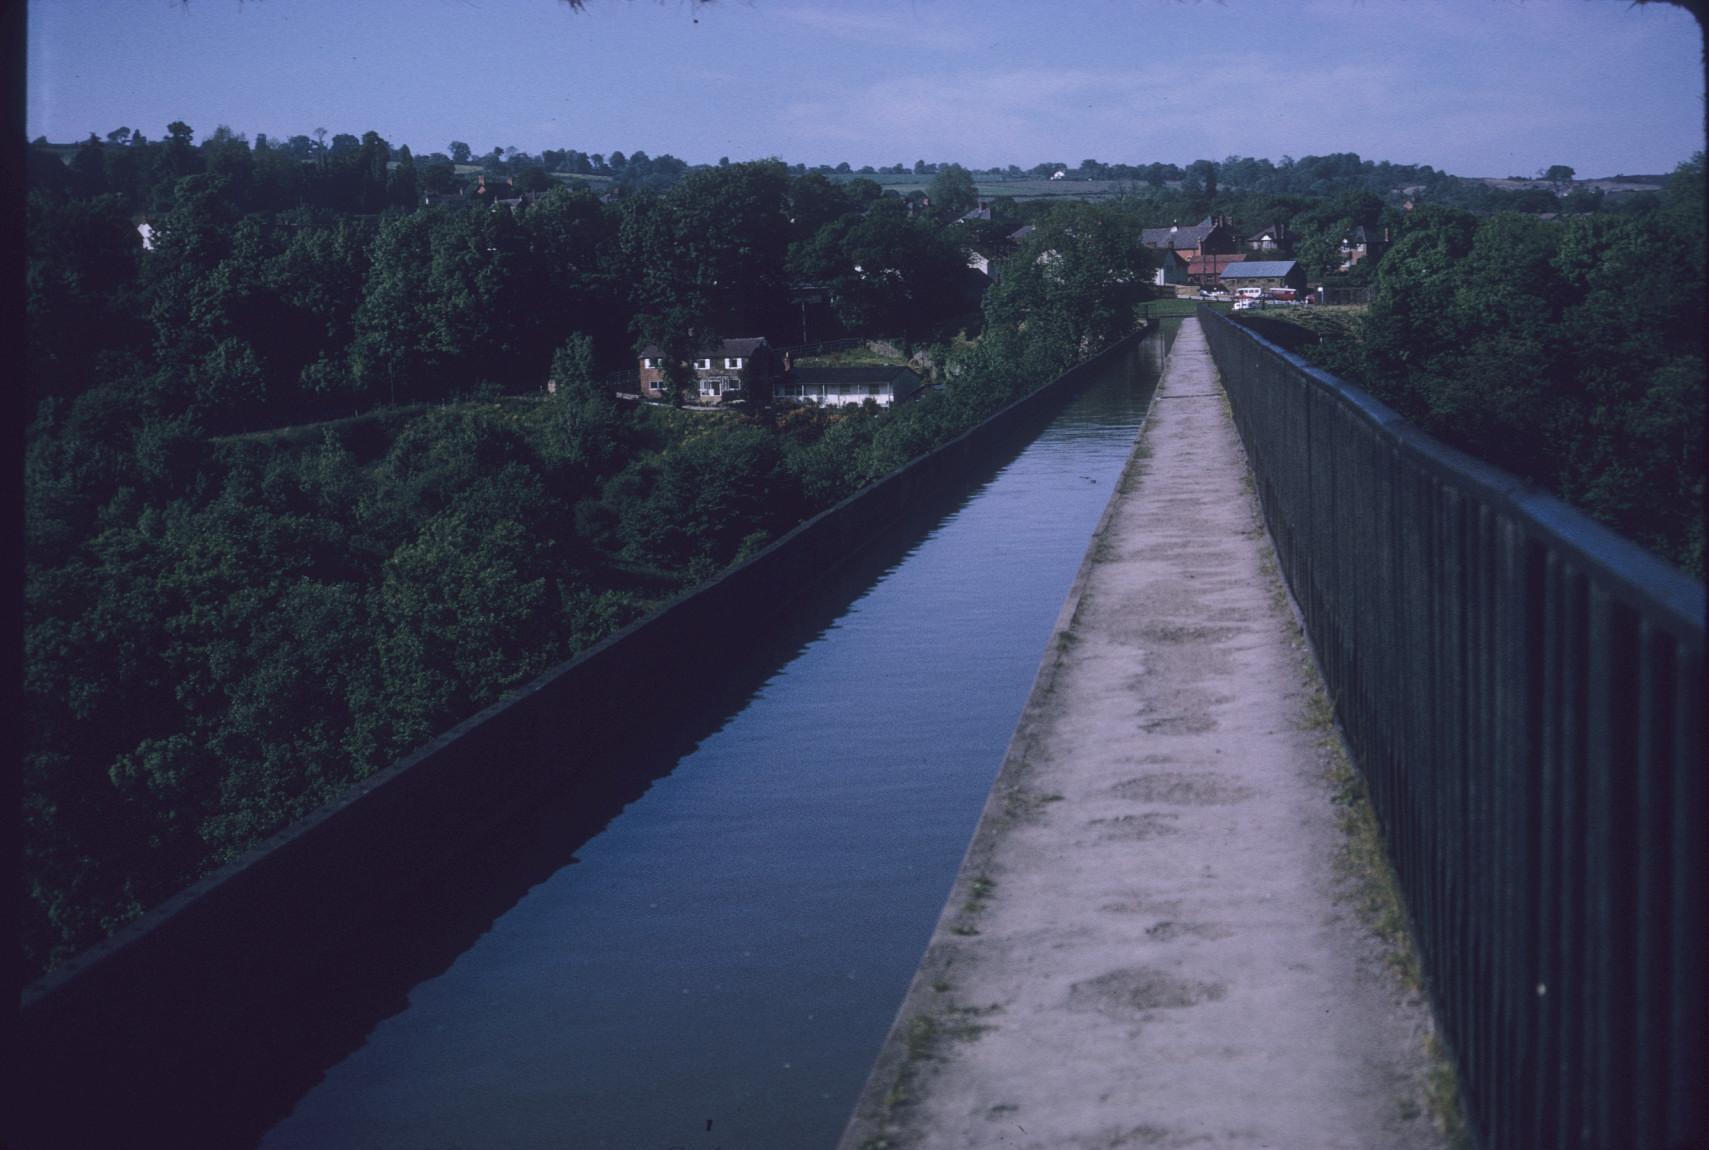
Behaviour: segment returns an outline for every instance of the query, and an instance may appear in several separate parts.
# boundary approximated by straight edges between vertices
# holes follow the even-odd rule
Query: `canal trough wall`
[[[745,643],[800,588],[832,571],[897,521],[1035,433],[1082,382],[1124,354],[1143,331],[1085,362],[942,447],[793,530],[754,558],[540,677],[151,912],[24,990],[19,1018],[20,1069],[9,1131],[17,1147],[87,1144],[146,1128],[145,1115],[194,1114],[245,1063],[261,1073],[283,1035],[269,1026],[290,1008],[310,969],[337,961],[340,940],[363,932],[397,900],[543,795],[586,783],[622,755],[626,738],[657,715],[636,713],[633,702],[654,684],[717,668],[733,642]]]

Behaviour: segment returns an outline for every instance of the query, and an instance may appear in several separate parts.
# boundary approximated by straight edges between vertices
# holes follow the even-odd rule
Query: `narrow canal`
[[[377,1017],[261,1141],[268,1150],[339,1147],[803,1150],[834,1145],[928,940],[1090,537],[1124,467],[1175,328],[1172,323],[1083,389],[1038,438],[946,514],[877,552],[885,565],[818,608],[812,631],[767,652],[745,698],[721,707],[686,754],[678,747],[612,818],[573,800],[512,829],[460,878],[475,924],[434,960]],[[718,684],[664,684],[662,699],[717,691]],[[483,897],[483,882],[510,892]]]

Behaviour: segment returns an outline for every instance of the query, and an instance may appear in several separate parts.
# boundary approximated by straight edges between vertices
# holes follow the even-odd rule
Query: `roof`
[[[1141,243],[1145,247],[1194,249],[1200,247],[1205,237],[1220,225],[1209,216],[1198,223],[1186,226],[1142,228]]]
[[[902,365],[868,365],[840,367],[794,367],[789,376],[791,381],[801,383],[853,383],[886,382],[898,380],[903,374],[918,379],[912,369]]]
[[[751,356],[755,350],[768,345],[765,337],[744,337],[723,340],[718,350],[720,354],[732,357],[740,356],[745,357]]]
[[[1289,260],[1285,261],[1245,261],[1223,272],[1223,279],[1258,278],[1283,278],[1292,273],[1298,261]]]
[[[1012,241],[1019,242],[1031,236],[1036,230],[1035,225],[1027,224],[1018,228],[1007,237]]]

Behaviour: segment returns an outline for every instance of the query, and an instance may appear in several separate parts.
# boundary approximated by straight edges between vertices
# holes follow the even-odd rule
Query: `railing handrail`
[[[1457,1061],[1465,1110],[1484,1146],[1579,1150],[1589,1146],[1704,1146],[1709,1114],[1699,1079],[1709,1048],[1709,977],[1692,942],[1709,922],[1709,781],[1703,770],[1704,585],[1531,484],[1436,440],[1366,392],[1294,356],[1240,323],[1201,308],[1199,316],[1226,390],[1279,561],[1386,840],[1448,1047]]]
[[[1644,547],[1608,528],[1539,486],[1435,438],[1370,393],[1303,359],[1225,314],[1201,306],[1198,317],[1233,328],[1333,396],[1395,448],[1413,455],[1439,478],[1472,489],[1479,497],[1514,513],[1516,519],[1598,577],[1616,586],[1631,605],[1647,604],[1664,613],[1675,627],[1695,631],[1698,645],[1703,645],[1706,617],[1706,585]]]

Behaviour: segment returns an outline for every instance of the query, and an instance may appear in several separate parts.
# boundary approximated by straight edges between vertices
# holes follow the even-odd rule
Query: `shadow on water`
[[[233,1021],[230,1058],[210,1067],[163,1066],[139,1077],[137,1107],[157,1114],[130,1113],[119,1125],[128,1130],[177,1129],[179,1145],[253,1145],[337,1064],[361,1047],[379,1023],[407,1008],[412,988],[445,972],[532,889],[576,861],[576,853],[701,743],[740,713],[759,689],[1016,457],[1081,386],[1072,389],[1022,433],[1010,437],[973,472],[938,490],[806,592],[756,623],[747,650],[706,652],[676,669],[693,690],[672,691],[669,722],[644,722],[623,735],[621,758],[605,758],[612,770],[592,770],[482,841],[466,845],[385,912],[355,925],[339,939],[305,947],[290,966],[309,973],[280,989],[277,1009]],[[194,1100],[187,1103],[182,1089],[148,1090],[144,1078],[193,1083]],[[1110,370],[1132,371],[1131,355]],[[1130,353],[1158,355],[1155,348]]]

